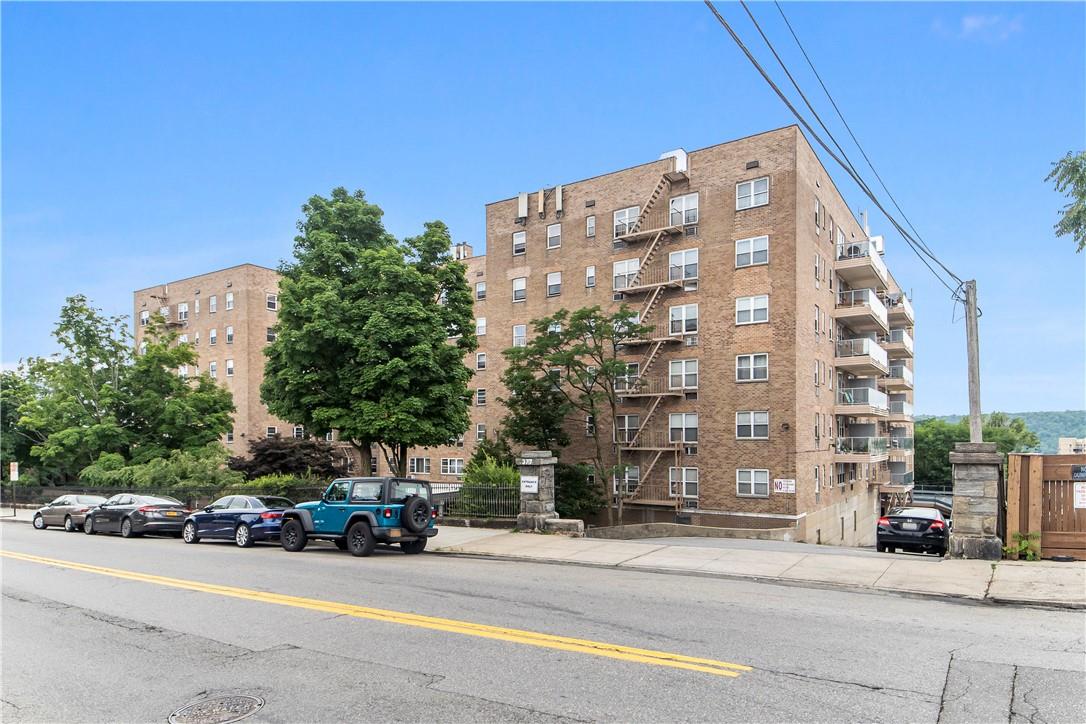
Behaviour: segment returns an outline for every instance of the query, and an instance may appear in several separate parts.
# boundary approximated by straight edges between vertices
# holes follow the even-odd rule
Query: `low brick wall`
[[[796,531],[795,527],[779,528],[728,528],[713,526],[686,525],[662,522],[605,527],[591,528],[586,531],[586,537],[619,540],[671,537],[743,538],[748,539],[790,541],[796,540]]]

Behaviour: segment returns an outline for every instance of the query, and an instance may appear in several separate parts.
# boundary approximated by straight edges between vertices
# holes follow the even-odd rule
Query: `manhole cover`
[[[233,695],[206,699],[183,707],[171,714],[167,721],[171,724],[229,724],[245,718],[259,710],[264,704],[264,700],[255,696],[241,695]]]

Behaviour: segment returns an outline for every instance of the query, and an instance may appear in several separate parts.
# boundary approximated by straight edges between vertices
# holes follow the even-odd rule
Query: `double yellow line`
[[[656,665],[729,677],[736,677],[752,668],[744,665],[677,654],[521,630],[375,608],[166,577],[49,558],[8,551],[0,551],[0,555],[12,559],[135,581],[265,603],[280,605],[453,633],[646,664]]]

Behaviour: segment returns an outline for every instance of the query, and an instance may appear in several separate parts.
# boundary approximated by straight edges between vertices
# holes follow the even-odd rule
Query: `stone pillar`
[[[949,455],[953,470],[953,513],[948,555],[955,558],[998,560],[1002,557],[1002,541],[997,537],[998,505],[998,486],[1003,456],[997,452],[996,443],[956,443],[955,448]]]
[[[520,512],[517,521],[517,528],[521,530],[542,531],[545,527],[547,520],[555,519],[559,517],[555,510],[555,486],[554,467],[558,460],[548,449],[544,451],[527,451],[518,456],[516,461],[521,477]]]

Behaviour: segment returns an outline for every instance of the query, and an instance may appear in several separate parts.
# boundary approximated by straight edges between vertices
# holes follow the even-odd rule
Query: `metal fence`
[[[435,491],[434,497],[441,517],[487,518],[514,518],[518,516],[520,505],[520,492],[518,486],[508,486],[504,487],[460,485],[456,489],[445,492]]]

